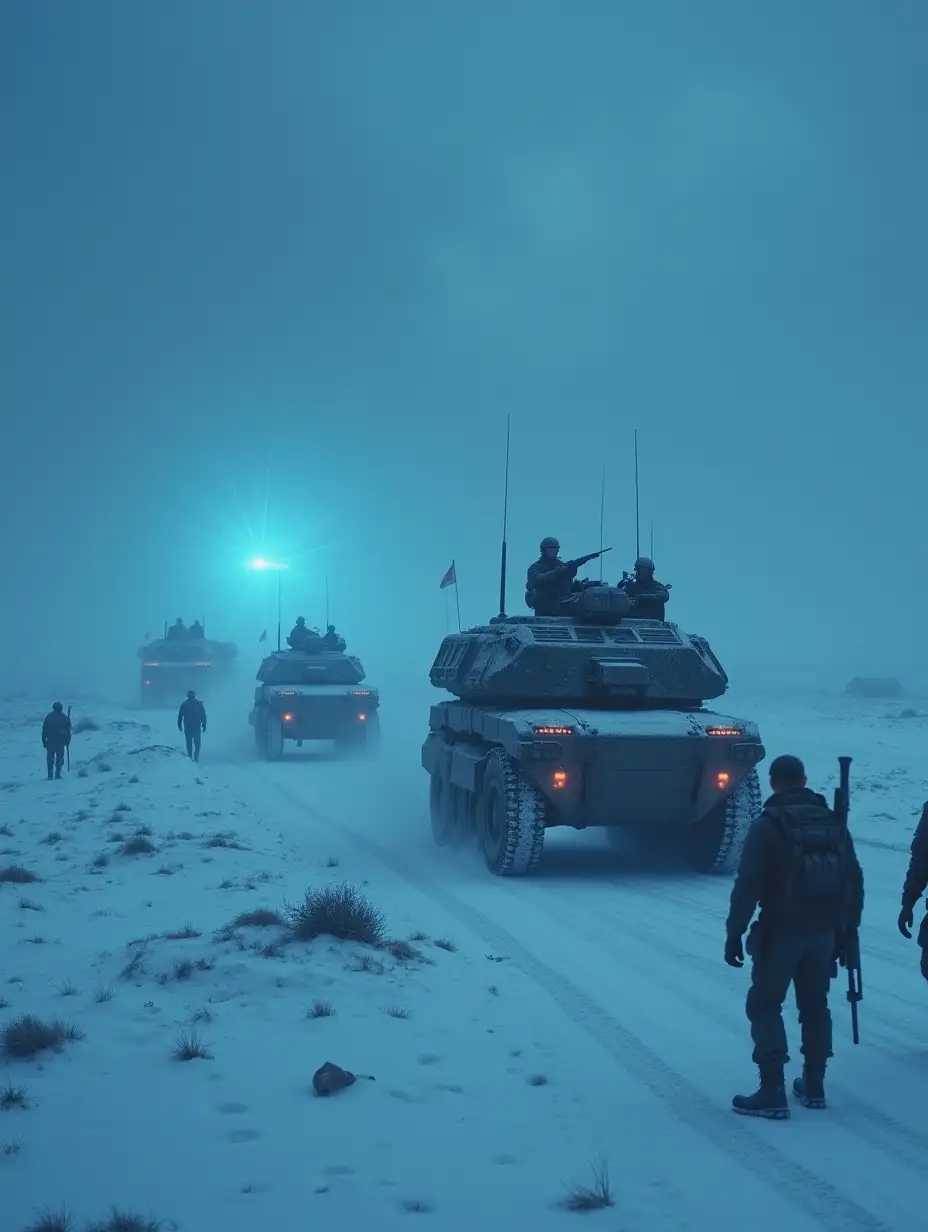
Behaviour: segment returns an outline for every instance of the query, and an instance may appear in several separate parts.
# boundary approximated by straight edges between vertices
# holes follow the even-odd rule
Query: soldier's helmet
[[[296,625],[301,626],[305,624],[305,619],[302,615],[296,618]]]
[[[192,690],[188,690],[187,695],[188,700],[193,700],[197,697],[195,691],[191,689]]]
[[[559,551],[560,547],[559,541],[554,537],[549,536],[542,539],[540,545],[540,551],[543,555],[547,549],[553,548]]]
[[[54,712],[59,713],[63,711],[63,706],[61,702],[55,702],[52,708]]]
[[[330,633],[334,633],[335,631],[335,627],[332,623],[327,626],[327,632]]]
[[[637,559],[635,563],[635,572],[654,572],[654,562],[648,557],[642,556]]]

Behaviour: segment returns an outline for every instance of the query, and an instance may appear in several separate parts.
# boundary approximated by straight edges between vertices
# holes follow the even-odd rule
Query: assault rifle
[[[846,996],[851,1008],[852,1036],[854,1045],[859,1044],[858,1006],[863,997],[859,942],[855,936],[853,944],[849,944],[845,957],[848,979],[848,988]],[[840,770],[839,777],[839,786],[835,789],[833,811],[842,823],[847,826],[849,810],[849,772],[852,759],[846,756],[838,757]]]
[[[593,560],[598,558],[613,548],[609,547],[565,562],[568,568],[572,570],[577,570]]]

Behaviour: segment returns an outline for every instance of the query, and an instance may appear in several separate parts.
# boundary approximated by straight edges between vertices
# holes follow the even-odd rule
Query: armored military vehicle
[[[755,724],[704,709],[703,702],[724,695],[729,678],[706,640],[667,622],[636,618],[633,601],[617,587],[597,584],[566,599],[560,616],[497,616],[486,625],[446,636],[430,670],[430,683],[456,696],[431,707],[429,734],[422,748],[422,766],[429,773],[432,836],[438,845],[455,845],[476,836],[491,873],[512,876],[532,873],[540,858],[547,828],[604,826],[611,838],[629,831],[645,842],[681,843],[692,868],[705,873],[726,873],[736,867],[749,825],[760,811],[761,795],[756,766],[766,755]]]
[[[140,700],[143,707],[160,707],[166,705],[179,705],[188,689],[194,689],[201,694],[208,694],[211,685],[227,677],[238,655],[236,644],[208,639],[204,636],[176,635],[167,636],[167,629],[165,637],[149,643],[139,649],[137,655],[140,660]]]
[[[323,648],[322,639],[316,635],[308,638],[300,650],[277,651],[264,659],[257,674],[258,683],[249,722],[254,729],[257,752],[267,760],[279,760],[283,755],[286,740],[301,746],[304,740],[332,740],[340,751],[376,751],[379,743],[379,690],[364,684],[365,672],[359,659],[340,651],[328,651]]]

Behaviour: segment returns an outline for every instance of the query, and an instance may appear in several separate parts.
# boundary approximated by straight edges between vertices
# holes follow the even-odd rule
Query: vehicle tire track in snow
[[[630,923],[624,916],[619,927],[614,918],[598,907],[585,908],[583,915],[598,922],[596,930],[589,928],[566,896],[555,894],[558,899],[558,911],[586,941],[613,956],[624,949],[622,963],[627,961],[645,976],[650,975],[646,955],[648,949],[655,950],[683,971],[690,973],[697,967],[711,982],[718,982],[718,965],[707,958],[657,936],[654,931]],[[838,1089],[842,1126],[895,1160],[903,1162],[918,1175],[923,1172],[928,1152],[928,1135],[915,1127],[906,1125],[871,1104],[848,1093],[839,1084]],[[717,1001],[707,996],[694,982],[686,991],[686,1000],[728,1034],[737,1035],[732,1015],[722,1012]],[[622,940],[631,937],[642,947],[641,955],[628,957]],[[537,903],[533,903],[527,887],[519,886],[519,897],[537,909]]]
[[[740,1123],[735,1134],[730,1110],[723,1110],[610,1015],[585,992],[539,958],[501,926],[434,881],[426,869],[417,866],[348,825],[330,817],[273,778],[254,771],[262,781],[314,816],[322,825],[339,832],[368,853],[400,879],[460,921],[461,925],[516,961],[524,973],[543,989],[566,1015],[643,1084],[684,1123],[743,1168],[834,1232],[895,1232],[894,1228],[869,1210],[848,1198],[841,1190],[782,1153],[748,1121]]]

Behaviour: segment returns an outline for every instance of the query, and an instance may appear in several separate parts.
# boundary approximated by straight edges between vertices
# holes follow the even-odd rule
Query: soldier
[[[793,1082],[793,1092],[807,1108],[825,1108],[824,1075],[832,1050],[832,1027],[827,998],[836,958],[844,966],[854,966],[858,960],[857,936],[863,905],[863,876],[846,823],[829,808],[824,797],[808,790],[803,764],[796,756],[778,756],[770,765],[771,797],[766,800],[762,814],[749,830],[731,898],[724,955],[729,966],[742,967],[745,949],[753,961],[751,986],[745,1006],[754,1045],[753,1058],[760,1071],[760,1089],[753,1095],[733,1098],[734,1112],[782,1120],[790,1115],[784,1087],[784,1067],[789,1058],[781,1006],[793,982],[802,1035],[803,1074]],[[742,938],[758,905],[761,912],[742,947]]]
[[[560,544],[555,537],[546,537],[541,541],[539,558],[530,565],[527,572],[525,599],[527,606],[533,609],[537,616],[556,616],[561,614],[561,603],[573,594],[599,583],[587,581],[576,582],[576,575],[580,567],[603,553],[599,552],[564,562],[559,559]]]
[[[334,625],[329,623],[326,632],[322,639],[325,649],[331,651],[344,651],[346,647],[345,640],[338,634]]]
[[[204,627],[200,621],[196,620],[190,627],[188,635],[191,639],[203,639],[205,635]]]
[[[64,761],[65,750],[69,747],[71,741],[72,727],[70,717],[63,712],[62,702],[55,702],[51,711],[44,720],[41,734],[42,744],[46,751],[47,769],[47,780],[60,779]]]
[[[665,621],[665,604],[670,600],[669,587],[657,581],[654,576],[654,563],[650,558],[641,556],[635,561],[635,573],[630,577],[626,575],[619,585],[634,602],[634,607],[629,613],[629,618],[651,619]]]
[[[177,725],[179,731],[183,730],[185,738],[187,755],[195,761],[199,761],[201,745],[201,735],[206,732],[207,718],[205,708],[202,702],[197,698],[194,690],[189,690],[186,699],[181,705],[178,712]]]
[[[305,618],[301,616],[297,618],[295,625],[287,639],[288,645],[294,650],[301,650],[310,639],[312,635],[310,630],[306,628]]]
[[[188,632],[187,627],[183,624],[182,618],[178,617],[173,625],[167,631],[167,638],[173,640],[188,637]]]
[[[921,817],[912,840],[910,860],[902,892],[902,907],[898,919],[898,928],[904,937],[911,938],[911,930],[914,924],[914,907],[928,886],[928,802],[923,807]],[[923,917],[917,936],[917,943],[921,950],[920,968],[924,977],[928,981],[928,913]]]

